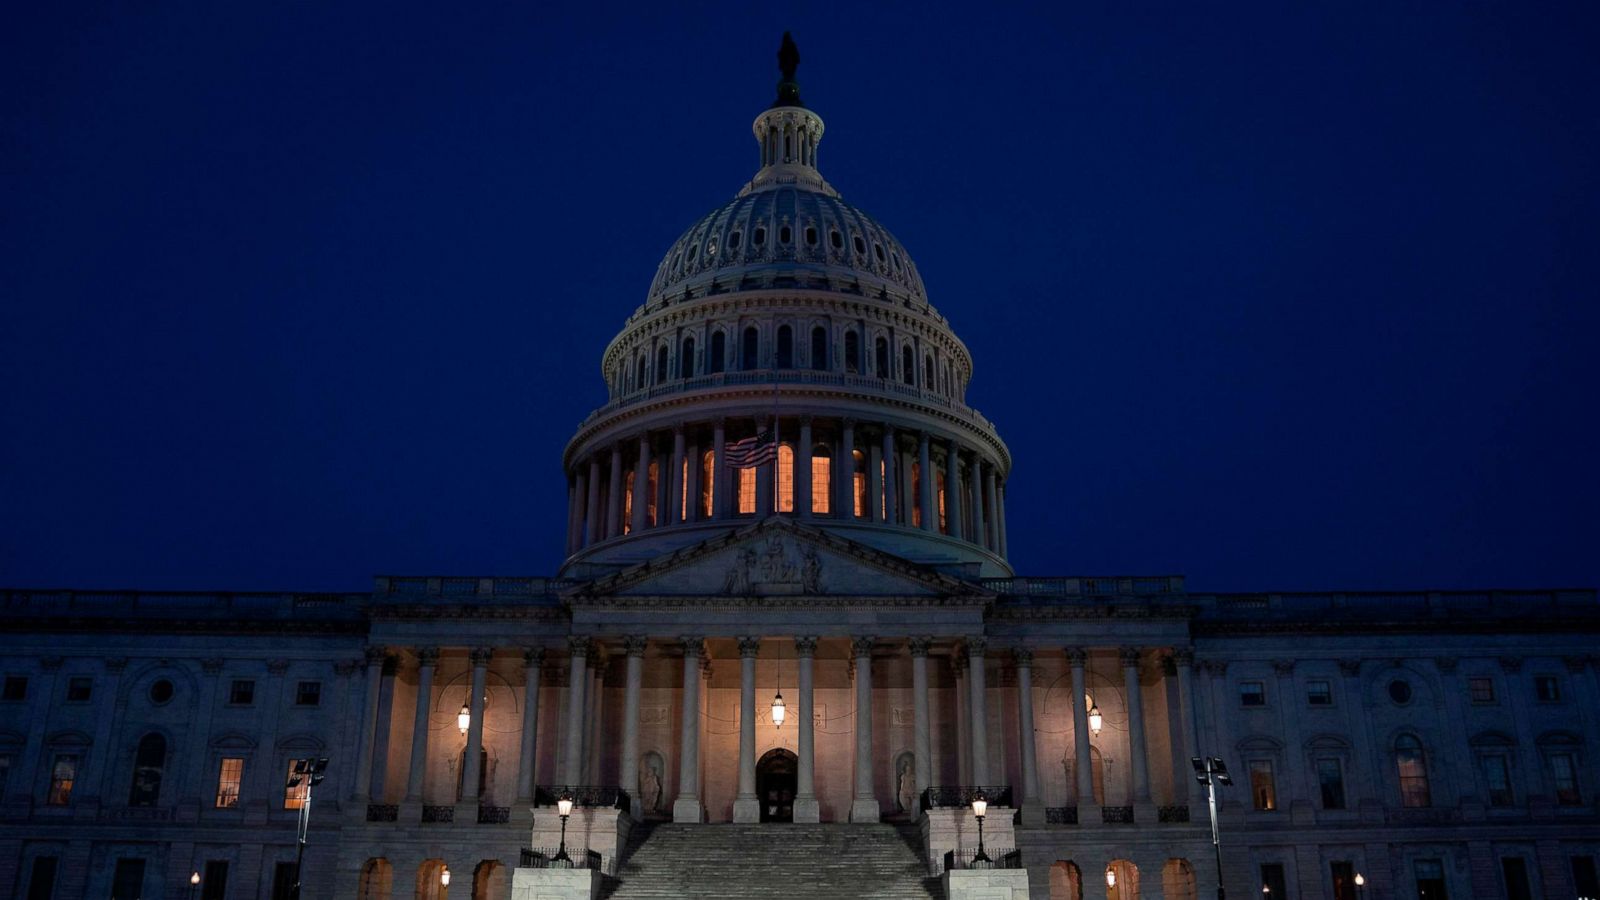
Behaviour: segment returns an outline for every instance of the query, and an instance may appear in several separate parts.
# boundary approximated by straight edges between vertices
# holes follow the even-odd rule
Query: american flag
[[[738,469],[753,468],[771,462],[777,457],[778,451],[777,443],[765,429],[754,436],[742,439],[726,446],[725,453],[727,464],[732,468]]]

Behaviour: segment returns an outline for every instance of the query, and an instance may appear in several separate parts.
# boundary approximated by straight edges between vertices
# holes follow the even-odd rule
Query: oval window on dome
[[[837,230],[830,230],[830,242],[834,249],[843,249],[844,244],[842,234]]]
[[[706,253],[706,257],[715,257],[718,247],[717,240],[713,237],[708,243]]]
[[[696,258],[698,251],[698,245],[692,245],[687,249],[686,261],[692,263]]]
[[[864,256],[866,253],[866,246],[864,240],[858,235],[853,237],[853,244],[856,254]]]
[[[886,258],[882,245],[878,243],[874,243],[874,251],[878,262],[883,263]]]
[[[890,256],[893,266],[897,271],[901,269],[901,262],[897,253],[891,252]]]
[[[792,239],[792,232],[790,226],[784,225],[780,227],[779,237],[780,243],[786,245],[790,243]]]
[[[753,233],[753,245],[758,247],[763,246],[765,242],[766,232],[764,227],[757,227]]]
[[[741,244],[742,235],[740,231],[732,231],[728,237],[727,244],[729,251],[737,250]]]
[[[1402,679],[1395,679],[1388,684],[1388,693],[1394,703],[1398,705],[1405,705],[1412,699],[1412,689],[1409,683]]]
[[[805,230],[805,240],[806,244],[813,247],[817,245],[818,241],[818,235],[817,230],[813,227],[807,227]]]

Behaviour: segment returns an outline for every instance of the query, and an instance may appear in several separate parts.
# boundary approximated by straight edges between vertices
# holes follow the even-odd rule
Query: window
[[[1496,702],[1495,692],[1493,679],[1488,677],[1469,677],[1468,683],[1470,701],[1476,704],[1491,704]]]
[[[93,677],[77,676],[69,679],[66,691],[66,701],[70,703],[85,703],[91,701],[93,688]]]
[[[216,808],[236,808],[239,799],[244,762],[244,758],[228,757],[221,760],[219,770],[218,785],[215,803]]]
[[[809,226],[805,228],[804,234],[806,244],[813,247],[817,245],[818,241],[818,233],[815,227]]]
[[[819,445],[812,450],[811,508],[813,513],[821,515],[829,514],[831,506],[831,458],[827,446]]]
[[[626,535],[632,531],[632,514],[634,499],[634,469],[628,469],[624,471],[622,484],[624,493],[621,520],[622,533]]]
[[[1338,758],[1318,758],[1315,763],[1320,789],[1322,808],[1329,810],[1341,810],[1345,808],[1345,794],[1342,773],[1342,767]]]
[[[755,327],[748,327],[743,331],[741,351],[741,369],[746,370],[753,370],[757,368],[759,359],[759,333]]]
[[[309,779],[302,777],[297,777],[294,770],[298,760],[290,759],[287,764],[285,780],[284,809],[298,809],[302,808],[309,794],[310,788]]]
[[[916,368],[914,362],[914,354],[912,349],[908,344],[902,347],[902,356],[901,375],[905,384],[910,385],[915,385],[915,380]]]
[[[682,461],[681,471],[677,488],[683,492],[678,496],[679,504],[678,521],[689,522],[689,493],[687,488],[689,475],[689,459],[686,455]]]
[[[1268,811],[1276,809],[1275,779],[1272,762],[1268,760],[1251,760],[1248,765],[1251,789],[1253,808],[1257,810]]]
[[[1526,862],[1523,858],[1508,856],[1501,859],[1506,900],[1532,900]]]
[[[249,705],[253,703],[254,687],[254,681],[249,679],[234,679],[231,684],[228,702],[232,705]]]
[[[1263,682],[1257,681],[1244,681],[1239,684],[1240,705],[1248,707],[1261,707],[1266,705],[1264,686]]]
[[[1398,705],[1404,705],[1410,702],[1412,695],[1412,689],[1408,682],[1402,679],[1396,679],[1389,682],[1387,689],[1388,694],[1393,702]]]
[[[858,334],[852,330],[845,334],[845,367],[847,372],[851,374],[859,374],[861,370],[860,351],[860,339]]]
[[[1334,900],[1358,900],[1358,894],[1354,881],[1355,872],[1353,864],[1349,861],[1333,861],[1329,864]]]
[[[158,804],[166,753],[166,740],[161,734],[151,733],[142,737],[136,748],[132,781],[130,786],[129,805],[136,807],[149,807]]]
[[[790,243],[792,238],[792,232],[790,226],[784,225],[780,227],[779,237],[780,243],[786,245]]]
[[[833,248],[837,250],[843,248],[843,238],[840,232],[836,230],[830,230],[830,243]]]
[[[738,487],[738,512],[742,515],[753,515],[756,510],[756,483],[757,469],[753,468],[736,468]]]
[[[1539,676],[1534,679],[1536,697],[1539,702],[1550,703],[1559,702],[1561,698],[1559,682],[1554,676]]]
[[[295,706],[316,706],[320,704],[321,686],[320,681],[301,681],[297,683]]]
[[[148,690],[148,696],[151,702],[157,705],[163,705],[171,700],[175,691],[172,682],[167,679],[158,679],[151,684]]]
[[[889,351],[887,339],[880,337],[875,340],[875,360],[876,366],[875,373],[878,378],[886,380],[889,376]]]
[[[777,338],[776,360],[775,364],[778,369],[788,369],[793,368],[794,360],[794,349],[793,332],[790,326],[784,325],[778,329]]]
[[[225,860],[209,860],[205,863],[203,878],[201,885],[200,900],[225,900],[229,863]]]
[[[935,385],[935,364],[932,356],[925,357],[924,376],[923,386],[931,390]]]
[[[866,246],[862,237],[856,234],[852,239],[852,244],[856,254],[865,256],[866,252]]]
[[[820,371],[828,369],[829,365],[828,354],[827,331],[822,327],[818,326],[813,328],[811,335],[810,355],[811,369]]]
[[[1270,863],[1260,865],[1260,875],[1263,897],[1278,898],[1286,898],[1287,894],[1284,868],[1281,863]]]
[[[682,341],[679,363],[679,374],[681,378],[691,378],[694,374],[695,341],[693,337],[687,337]]]
[[[1442,861],[1435,859],[1430,860],[1420,859],[1413,862],[1419,900],[1448,900]]]
[[[663,345],[657,348],[656,359],[655,384],[659,384],[666,383],[668,376],[669,355],[667,347]]]
[[[1402,803],[1406,807],[1427,807],[1431,805],[1431,798],[1425,759],[1421,742],[1413,735],[1402,735],[1395,742],[1395,753]]]
[[[1570,860],[1573,883],[1577,896],[1591,898],[1600,897],[1600,875],[1597,871],[1595,859],[1591,856],[1572,856]]]
[[[1561,752],[1548,755],[1549,762],[1558,805],[1564,806],[1581,806],[1581,795],[1577,779],[1577,766],[1573,753]]]
[[[716,331],[711,335],[710,354],[706,362],[706,371],[711,374],[721,373],[725,370],[726,354],[726,334],[721,331]]]
[[[52,762],[50,788],[46,799],[47,805],[58,806],[68,806],[76,779],[79,757],[75,754],[57,754]]]
[[[792,445],[786,443],[779,446],[778,460],[777,487],[778,491],[777,510],[784,513],[791,513],[795,512],[794,481],[795,453]]]
[[[1330,682],[1326,680],[1308,680],[1307,685],[1307,704],[1313,706],[1331,706],[1333,701]]]
[[[9,775],[12,764],[12,757],[8,754],[0,754],[0,798],[5,798]]]
[[[634,390],[638,390],[643,389],[646,385],[647,364],[644,356],[642,353],[636,358]]]
[[[3,689],[0,689],[0,700],[15,702],[26,699],[28,680],[26,676],[8,675],[4,679]]]
[[[146,861],[142,859],[119,858],[116,862],[113,878],[111,900],[139,900],[143,896]]]
[[[758,226],[753,230],[753,244],[758,247],[763,246],[765,242],[766,232],[764,227]]]
[[[646,524],[650,526],[655,526],[661,524],[660,515],[658,509],[658,499],[660,495],[660,467],[658,459],[652,459],[647,467]]]
[[[737,250],[741,244],[742,238],[742,232],[735,230],[728,235],[727,242],[728,249],[733,250]]]
[[[714,451],[706,450],[702,456],[702,469],[700,483],[700,505],[702,518],[710,518],[714,512],[716,461]]]
[[[53,856],[38,856],[33,859],[28,882],[27,900],[52,900],[55,888],[58,860]]]
[[[1497,753],[1480,756],[1480,766],[1487,790],[1487,795],[1490,806],[1500,808],[1514,806],[1514,796],[1510,783],[1507,756]]]
[[[868,485],[865,467],[865,457],[861,450],[853,450],[852,459],[853,515],[857,518],[865,517],[867,513],[867,501]]]
[[[274,868],[271,895],[271,900],[294,900],[294,884],[296,876],[296,864],[292,862],[277,862]],[[437,894],[427,893],[422,896],[440,896]]]
[[[922,527],[922,507],[920,502],[921,492],[921,480],[922,476],[920,462],[914,462],[910,464],[911,476],[911,491],[909,497],[903,498],[911,513],[911,527],[918,528]]]

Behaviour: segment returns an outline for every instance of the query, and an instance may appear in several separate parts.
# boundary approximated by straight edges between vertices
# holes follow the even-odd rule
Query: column
[[[964,653],[958,651],[951,655],[951,665],[954,688],[954,734],[956,745],[958,781],[963,786],[971,785],[971,745],[968,732],[969,722],[968,711],[969,705],[969,693],[966,680],[967,662]]]
[[[797,706],[793,714],[798,727],[797,754],[798,758],[797,789],[794,804],[794,822],[799,823],[816,823],[820,821],[820,811],[814,788],[814,730],[813,663],[817,637],[803,636],[795,639],[798,674]]]
[[[800,418],[800,435],[795,454],[795,506],[797,515],[801,518],[810,518],[812,514],[812,454],[813,446],[812,417],[808,415]]]
[[[1307,773],[1303,758],[1304,743],[1299,730],[1301,695],[1296,691],[1293,675],[1296,663],[1294,659],[1276,659],[1271,661],[1276,677],[1277,704],[1286,751],[1282,763],[1281,781],[1278,787],[1278,808],[1289,812],[1293,822],[1297,813],[1308,820],[1311,815],[1311,791],[1307,783]],[[1461,734],[1459,743],[1451,742],[1458,747],[1467,747],[1466,734]],[[1446,696],[1454,696],[1447,685]]]
[[[1032,685],[1032,670],[1033,654],[1031,650],[1020,647],[1013,650],[1018,690],[1020,744],[1023,781],[1022,813],[1024,821],[1029,824],[1045,824],[1045,801],[1040,784],[1035,739]]]
[[[1003,558],[1008,557],[1005,504],[1005,484],[1002,480],[997,486],[997,505],[995,514],[997,527],[998,543],[998,553]]]
[[[938,520],[934,497],[936,476],[931,467],[931,450],[929,434],[924,431],[919,435],[918,446],[918,471],[920,480],[917,501],[921,510],[921,526],[924,531],[938,532]]]
[[[356,777],[352,799],[361,804],[369,799],[381,686],[386,649],[380,646],[370,646],[365,649],[366,687],[363,717],[361,721],[360,742]]]
[[[949,535],[960,539],[964,533],[962,526],[963,514],[961,500],[959,455],[957,441],[953,437],[947,441],[946,471],[946,512]]]
[[[681,711],[680,762],[678,794],[673,806],[673,822],[703,822],[703,811],[698,794],[699,771],[698,750],[700,710],[699,693],[699,665],[703,652],[702,639],[697,636],[681,638],[684,655]]]
[[[898,476],[899,462],[896,450],[895,432],[892,426],[886,424],[883,429],[881,454],[883,465],[884,515],[883,519],[886,524],[899,524],[898,498]]]
[[[972,762],[973,786],[989,786],[988,751],[986,732],[986,696],[985,663],[986,639],[979,637],[966,640],[969,667],[968,682],[970,694],[969,708]]]
[[[562,764],[562,780],[565,787],[580,786],[582,775],[582,749],[586,707],[585,695],[588,678],[586,666],[586,658],[589,652],[589,639],[582,637],[570,637],[568,641],[569,649],[568,692]]]
[[[380,664],[381,674],[377,721],[374,736],[372,776],[367,796],[372,800],[380,802],[388,796],[388,749],[395,739],[393,731],[394,701],[398,660],[394,655],[388,655]]]
[[[852,823],[875,823],[879,821],[880,811],[874,788],[872,717],[871,653],[875,638],[868,636],[855,639],[852,643],[855,665],[856,708],[855,715],[856,748],[855,757],[855,794],[849,818]]]
[[[1098,822],[1098,816],[1090,816],[1085,809],[1099,807],[1093,792],[1093,776],[1090,737],[1086,698],[1086,651],[1069,647],[1065,652],[1071,671],[1073,710],[1074,769],[1080,822]]]
[[[429,735],[431,695],[438,655],[437,647],[424,647],[417,650],[419,665],[419,680],[406,796],[406,802],[421,803],[424,798],[425,776]]]
[[[622,452],[621,443],[612,446],[611,469],[609,479],[609,494],[607,500],[607,517],[606,538],[613,538],[622,534],[622,514],[624,507]]]
[[[733,808],[734,823],[755,823],[760,821],[760,802],[756,795],[755,750],[755,678],[760,639],[756,637],[740,637],[738,641],[741,664],[741,697],[739,728],[738,786]]]
[[[835,507],[839,518],[844,521],[853,520],[854,513],[854,419],[847,418],[842,421],[841,437],[834,469]]]
[[[626,654],[626,679],[623,718],[623,732],[619,778],[619,787],[630,797],[630,811],[636,822],[642,818],[642,799],[639,794],[639,709],[642,678],[643,657],[647,646],[647,637],[640,635],[624,638],[624,646]]]
[[[775,474],[777,470],[777,460],[775,456],[772,461],[761,464],[756,470],[756,519],[762,519],[772,516],[776,507]],[[778,440],[777,422],[775,418],[765,427],[770,439]],[[756,427],[761,430],[759,422]]]
[[[725,419],[717,419],[714,425],[714,456],[712,492],[713,496],[713,519],[724,520],[729,518],[731,482],[728,476],[725,449]]]
[[[684,520],[684,514],[688,505],[684,489],[686,461],[685,454],[686,450],[684,430],[681,423],[673,427],[673,453],[670,472],[665,480],[669,487],[666,509],[658,511],[658,524],[676,524]]]
[[[700,483],[703,466],[698,440],[690,443],[687,449],[688,468],[685,488],[686,500],[684,508],[686,522],[696,522],[709,518],[709,513],[703,513],[700,504],[701,487]]]
[[[480,799],[479,782],[481,772],[481,760],[486,672],[493,650],[487,647],[478,647],[470,651],[471,673],[471,684],[468,704],[469,718],[460,802],[464,804],[474,804]]]
[[[1339,659],[1340,672],[1344,676],[1343,696],[1353,751],[1350,791],[1347,800],[1347,808],[1362,810],[1363,821],[1367,819],[1368,808],[1375,818],[1381,817],[1382,780],[1377,765],[1378,751],[1371,736],[1361,676],[1362,660],[1358,658]],[[1215,711],[1214,746],[1220,746],[1224,706],[1213,688],[1211,708]],[[1208,681],[1215,684],[1226,671],[1226,661],[1208,662]]]
[[[985,535],[986,544],[989,548],[998,552],[999,548],[999,530],[997,513],[998,507],[995,470],[993,466],[988,466],[984,474],[984,486],[987,514],[986,519],[987,531]]]
[[[1184,733],[1181,742],[1175,734],[1173,742],[1174,754],[1179,757],[1175,762],[1175,770],[1188,783],[1187,800],[1192,816],[1205,801],[1205,789],[1192,775],[1190,758],[1204,758],[1199,743],[1195,711],[1193,678],[1194,656],[1192,648],[1179,648],[1174,653],[1173,659],[1176,670],[1179,696],[1180,722]],[[1174,800],[1182,796],[1179,792],[1174,791]]]
[[[1133,802],[1138,803],[1149,803],[1150,796],[1139,667],[1140,651],[1134,647],[1123,647],[1119,653],[1124,672],[1125,690],[1128,712]]]
[[[209,741],[219,677],[226,661],[218,656],[200,660],[202,677],[197,698],[197,715],[193,723],[193,733]],[[204,769],[208,763],[207,754],[193,753],[189,757],[183,766],[183,777],[179,802],[185,806],[202,808],[213,805],[206,798],[210,792],[205,783],[207,779]],[[48,674],[61,664],[60,657],[46,657],[40,661]],[[45,690],[46,703],[53,704],[54,693]],[[48,721],[40,721],[40,726],[48,728]],[[54,675],[44,680],[47,687]],[[341,690],[344,682],[341,678]]]
[[[927,660],[931,642],[928,636],[909,640],[909,647],[912,663],[913,696],[914,708],[913,747],[915,763],[915,789],[919,799],[931,785],[931,731]]]
[[[885,521],[884,499],[883,458],[881,448],[878,444],[873,444],[868,447],[867,455],[867,500],[865,512],[865,518],[876,523]]]
[[[635,534],[642,531],[648,526],[649,492],[650,492],[648,474],[651,452],[649,436],[647,432],[640,435],[638,453],[634,477],[631,529]]]
[[[971,513],[972,531],[968,538],[971,542],[987,547],[988,543],[984,511],[982,464],[979,454],[974,453],[970,466],[970,474],[968,486],[971,493],[972,508]]]
[[[584,491],[582,484],[582,474],[569,478],[568,501],[568,516],[566,538],[566,551],[569,555],[577,549],[576,543],[579,525],[581,521],[580,506]]]
[[[537,755],[537,732],[542,669],[545,653],[543,647],[532,647],[524,650],[524,696],[522,730],[519,760],[517,798],[519,807],[528,805],[533,799],[535,783],[535,770]]]
[[[583,758],[583,783],[594,785],[603,784],[600,771],[603,718],[604,657],[602,649],[596,647],[591,650],[587,660],[589,682],[586,688],[587,720],[584,735]]]
[[[597,456],[591,459],[587,479],[587,494],[584,532],[586,545],[592,545],[598,540],[601,518],[599,494],[600,484],[600,462]]]

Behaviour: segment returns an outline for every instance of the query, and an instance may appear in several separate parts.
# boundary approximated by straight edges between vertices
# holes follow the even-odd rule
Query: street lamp
[[[1232,782],[1223,759],[1213,757],[1192,757],[1191,761],[1198,782],[1207,785],[1208,802],[1217,873],[1217,900],[1225,900],[1225,889],[1223,885],[1216,799],[1216,785],[1230,786]]]
[[[552,865],[557,862],[566,862],[570,868],[572,861],[565,848],[565,834],[568,818],[571,813],[574,802],[570,790],[564,790],[557,803],[558,814],[561,821],[561,837],[557,855],[551,859]]]
[[[988,803],[985,793],[980,789],[973,794],[971,804],[978,826],[978,846],[977,853],[973,860],[974,868],[981,862],[986,863],[992,861],[986,854],[984,846],[983,825]]]
[[[191,900],[195,897],[195,893],[201,880],[198,870],[194,870],[189,879],[190,889],[190,896]]]
[[[299,811],[297,835],[297,855],[295,865],[295,875],[291,900],[299,900],[301,893],[301,875],[303,867],[303,858],[306,846],[313,789],[324,780],[329,760],[325,757],[296,759],[286,786],[293,788],[303,784],[305,788]],[[191,878],[191,885],[198,884],[198,873]]]
[[[1358,897],[1364,898],[1365,879],[1363,875],[1359,872],[1354,875],[1354,884],[1356,885],[1358,893]]]

